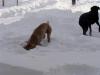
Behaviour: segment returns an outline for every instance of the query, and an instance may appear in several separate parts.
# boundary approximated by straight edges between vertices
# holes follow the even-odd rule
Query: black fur
[[[86,35],[86,31],[87,33],[89,27],[90,30],[89,34],[91,37],[92,33],[92,30],[91,25],[95,23],[99,26],[99,33],[100,31],[100,25],[98,21],[99,20],[98,11],[100,8],[98,6],[94,6],[90,8],[92,9],[88,12],[81,15],[79,19],[79,25],[82,27],[83,31],[83,35]]]

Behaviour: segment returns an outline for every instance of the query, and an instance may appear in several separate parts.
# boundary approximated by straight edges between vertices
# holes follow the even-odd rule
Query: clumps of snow
[[[88,1],[87,4],[84,0],[80,1],[82,0],[77,1],[76,5],[74,6],[71,5],[71,0],[43,0],[45,1],[39,0],[31,0],[27,1],[21,1],[24,3],[20,4],[18,5],[20,6],[14,6],[1,9],[0,10],[0,17],[5,17],[14,16],[23,15],[29,12],[31,12],[38,9],[38,10],[45,9],[53,9],[51,8],[55,9],[66,10],[71,10],[73,12],[80,11],[84,12],[89,11],[91,6],[96,5],[98,5],[99,7],[100,3],[100,2],[97,1],[97,2],[94,1],[90,3]]]
[[[85,75],[83,74],[88,75],[99,75],[100,73],[100,69],[98,68],[93,67],[88,65],[82,64],[84,65],[79,65],[75,64],[77,65],[73,64],[66,64],[68,65],[59,66],[55,68],[49,70],[51,71],[47,72],[47,75]]]
[[[56,1],[54,0],[43,0],[45,1],[39,0],[33,0],[35,1],[32,0],[27,3],[22,4],[22,5],[10,7],[6,8],[0,9],[0,17],[4,17],[15,16],[13,15],[17,16],[20,15],[24,15],[25,13],[30,12],[33,10],[45,7],[51,5],[55,4]]]
[[[8,25],[14,22],[19,21],[24,17],[22,16],[19,16],[15,17],[11,17],[4,19],[6,18],[1,18],[0,20],[0,24]]]

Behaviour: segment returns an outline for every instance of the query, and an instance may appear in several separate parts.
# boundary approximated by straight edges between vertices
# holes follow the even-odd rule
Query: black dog
[[[100,25],[98,21],[99,19],[98,15],[98,11],[100,8],[97,6],[93,6],[92,8],[91,6],[91,11],[88,12],[81,15],[79,19],[79,25],[82,27],[83,31],[83,35],[86,35],[86,31],[87,33],[89,27],[90,31],[89,34],[91,37],[92,33],[91,25],[95,23],[99,26],[99,33],[100,31]]]

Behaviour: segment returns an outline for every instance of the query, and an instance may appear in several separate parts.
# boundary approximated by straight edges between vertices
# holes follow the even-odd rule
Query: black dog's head
[[[92,6],[91,9],[91,11],[96,11],[100,10],[100,7],[96,6]]]

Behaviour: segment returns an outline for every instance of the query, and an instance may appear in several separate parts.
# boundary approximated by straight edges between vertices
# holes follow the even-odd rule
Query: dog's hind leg
[[[50,37],[51,37],[52,28],[49,26],[46,32],[47,34],[47,38],[49,43],[51,41]]]
[[[47,31],[47,37],[49,43],[51,40],[50,38],[51,34],[51,30],[49,31]]]
[[[92,36],[92,30],[91,25],[89,25],[89,29],[90,29],[89,35]]]
[[[100,25],[99,27],[99,33],[100,31]]]
[[[100,25],[98,21],[96,21],[96,24],[99,26],[99,30],[98,30],[100,33]]]
[[[46,34],[48,35],[47,36],[48,42],[52,41],[50,40],[51,32]]]
[[[44,33],[43,39],[46,39],[44,38],[46,37]]]
[[[83,35],[87,35],[86,32],[88,31],[88,27],[84,27],[86,28],[83,28]]]

